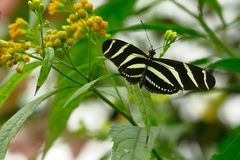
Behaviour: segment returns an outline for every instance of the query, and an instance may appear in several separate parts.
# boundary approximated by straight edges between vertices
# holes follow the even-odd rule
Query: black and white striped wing
[[[215,80],[213,76],[207,71],[201,68],[192,65],[177,61],[166,59],[162,59],[153,58],[155,59],[151,62],[147,68],[145,76],[145,80],[144,85],[147,90],[154,93],[171,94],[178,92],[180,90],[208,90],[214,87],[215,83]]]
[[[116,39],[111,39],[104,41],[104,42],[102,46],[102,51],[105,57],[111,60],[118,68],[118,70],[122,76],[126,78],[127,81],[133,84],[134,84],[138,83],[143,75],[144,70],[146,67],[146,63],[147,59],[145,54],[143,51],[132,45],[123,41]]]

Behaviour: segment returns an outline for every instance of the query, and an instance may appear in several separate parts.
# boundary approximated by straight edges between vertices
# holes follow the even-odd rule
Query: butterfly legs
[[[140,79],[139,84],[140,89],[141,89],[145,82],[145,78],[147,66],[144,68],[144,70],[142,76]]]

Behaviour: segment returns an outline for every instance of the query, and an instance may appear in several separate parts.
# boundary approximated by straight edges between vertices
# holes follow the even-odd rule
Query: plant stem
[[[121,110],[118,108],[110,101],[103,95],[94,87],[92,87],[91,91],[92,91],[100,98],[108,104],[119,113],[125,117],[127,119],[128,119],[131,124],[135,126],[137,125],[133,118],[126,113]],[[64,73],[59,70],[54,66],[52,66],[58,73],[62,75],[66,78],[81,86],[85,84],[80,83],[77,81],[73,79]]]
[[[201,14],[198,16],[192,12],[184,6],[183,5],[179,3],[174,0],[171,0],[171,2],[172,2],[187,13],[197,20],[208,35],[209,37],[215,45],[216,47],[220,47],[230,56],[235,56],[235,54],[224,44],[210,28],[206,23],[201,15]]]
[[[137,125],[133,118],[126,113],[121,110],[118,108],[110,101],[103,95],[94,87],[93,86],[91,90],[99,97],[108,104],[119,113],[125,117],[127,119],[128,119],[131,124],[136,126]],[[63,73],[59,70],[56,67],[52,66],[56,71],[68,79],[72,81],[77,84],[82,85],[80,86],[84,85],[82,84],[77,81],[73,79],[67,75]],[[70,67],[70,68],[75,70],[77,72],[79,71],[75,68],[73,67],[75,66],[71,66],[65,63],[62,63],[68,67]],[[87,79],[88,81],[90,80],[86,77],[83,78]],[[61,62],[63,61],[58,61]]]
[[[94,93],[100,98],[113,108],[115,110],[123,116],[134,126],[138,126],[137,124],[131,115],[125,112],[124,112],[117,107],[108,99],[103,95],[94,87],[93,88],[92,86],[91,91]],[[53,69],[66,78],[75,83],[81,86],[85,84],[83,84],[73,79],[58,69],[54,66],[52,66]],[[63,64],[61,60],[56,59],[60,62],[67,67],[71,69],[74,69],[74,67],[64,62]],[[156,149],[153,149],[152,151],[155,156],[158,159],[156,160],[161,160],[161,159],[158,155],[156,151]],[[42,61],[43,60],[37,57],[34,56],[32,57]]]
[[[54,66],[52,66],[53,69],[66,78],[75,83],[81,86],[85,84],[83,84],[73,79],[64,73],[62,72]]]
[[[160,158],[159,155],[157,153],[156,149],[154,147],[152,151],[153,153],[157,159],[158,160],[162,160],[161,156]]]
[[[33,55],[25,52],[25,54],[26,54],[30,57],[36,59],[40,61],[43,61],[43,59],[39,57]]]
[[[201,25],[203,28],[208,34],[210,38],[214,43],[217,47],[221,47],[228,55],[234,57],[235,55],[221,40],[217,37],[215,33],[211,30],[202,17],[199,17],[198,20]]]
[[[176,5],[183,10],[196,19],[198,19],[198,16],[191,11],[181,4],[177,2],[174,0],[169,0],[172,2]]]
[[[125,117],[132,125],[137,126],[137,124],[131,116],[129,116],[129,115],[118,108],[110,101],[104,96],[94,87],[92,87],[92,91],[99,97],[103,100],[108,104],[119,113]]]
[[[91,72],[92,68],[91,70],[91,66],[92,56],[91,58],[92,55],[90,49],[90,40],[91,36],[90,38],[91,35],[89,31],[88,30],[89,39],[87,45],[88,59],[88,78],[91,79]]]
[[[72,69],[78,73],[79,74],[85,79],[89,82],[90,80],[84,73],[80,72],[74,64],[69,54],[68,50],[67,50],[63,48],[64,53],[65,53],[69,60],[71,64],[71,65],[67,65],[69,67],[70,66],[71,68]],[[63,63],[65,66],[66,64],[67,63]]]
[[[55,58],[59,63],[60,61],[60,64],[64,65],[66,67],[75,71],[79,74],[85,79],[88,81],[89,81],[88,78],[75,67],[74,66],[67,63],[55,57]]]
[[[44,13],[38,12],[35,14],[37,15],[39,19],[40,29],[39,27],[40,33],[41,44],[42,48],[43,58],[45,57],[44,44],[43,36],[43,32],[44,24],[42,14]]]
[[[128,119],[131,124],[133,125],[137,125],[133,118],[126,113],[121,110],[118,108],[110,101],[103,95],[94,87],[92,87],[92,91],[99,97],[112,107],[114,109],[122,115],[127,119]],[[78,70],[74,65],[71,59],[69,54],[67,53],[69,52],[66,52],[68,56],[72,66],[72,70],[73,69],[89,82],[90,82],[90,79],[83,74],[79,71]]]

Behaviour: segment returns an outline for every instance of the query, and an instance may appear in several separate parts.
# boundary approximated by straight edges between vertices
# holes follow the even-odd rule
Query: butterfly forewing
[[[109,39],[111,40],[106,40],[103,44],[102,48],[102,52],[103,52],[105,57],[111,60],[118,68],[118,70],[122,76],[126,78],[130,83],[135,84],[139,82],[144,70],[146,67],[146,61],[147,59],[145,54],[143,51],[132,45],[123,41],[115,39]]]
[[[158,58],[154,58],[146,54],[138,48],[130,44],[120,40],[114,39],[109,39],[104,42],[102,47],[102,51],[105,57],[111,60],[118,68],[118,70],[122,76],[126,78],[127,81],[133,84],[139,83],[140,87],[144,86],[148,90],[153,93],[172,94],[177,92],[180,90],[196,90],[194,89],[203,90],[208,90],[214,87],[215,83],[214,77],[207,71],[198,67],[188,64],[181,62],[168,59]],[[154,50],[151,51],[154,52]]]

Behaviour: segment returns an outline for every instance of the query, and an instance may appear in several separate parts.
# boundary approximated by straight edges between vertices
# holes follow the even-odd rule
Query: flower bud
[[[49,37],[50,41],[54,41],[57,37],[57,35],[49,35]]]
[[[104,36],[106,34],[105,30],[101,29],[103,30],[98,31],[98,32],[100,36]]]
[[[30,61],[30,57],[27,55],[23,55],[23,57],[22,57],[24,62],[29,62]]]
[[[74,9],[77,10],[81,9],[82,7],[83,6],[79,3],[75,3],[74,5]]]
[[[108,22],[104,21],[101,23],[101,27],[105,29],[106,28],[108,27]]]
[[[177,37],[177,32],[173,32],[171,35],[170,42],[171,43],[175,42],[175,41]]]
[[[79,30],[75,31],[75,32],[73,36],[74,39],[79,39],[81,35],[81,31]]]
[[[69,17],[70,21],[74,21],[77,20],[77,15],[74,14],[70,14]]]
[[[43,12],[44,10],[44,6],[42,2],[39,6],[39,11]]]
[[[13,61],[9,60],[8,62],[7,60],[6,66],[10,68],[11,67],[14,65]]]
[[[85,18],[87,15],[85,10],[84,9],[80,9],[78,12],[78,13],[81,18]]]
[[[84,7],[86,8],[87,12],[90,12],[88,13],[92,12],[93,8],[93,5],[90,3],[86,3]]]
[[[67,39],[68,35],[66,31],[58,31],[57,35],[58,39],[59,37],[60,39],[65,41]]]
[[[100,16],[96,16],[95,19],[96,23],[101,24],[102,22],[102,18]]]
[[[87,21],[87,25],[88,27],[92,27],[94,25],[94,21],[92,19],[88,19]]]
[[[50,23],[48,20],[45,20],[44,23],[44,27],[49,27]]]
[[[74,43],[74,39],[72,38],[68,38],[67,41],[66,41],[69,46],[73,45]]]
[[[175,32],[171,30],[167,30],[164,36],[164,39],[166,42],[171,44],[171,43],[175,42],[175,41],[177,37],[177,32]]]
[[[17,60],[20,58],[20,54],[19,53],[15,53],[13,56],[14,59]]]
[[[7,53],[11,54],[15,53],[15,49],[11,47],[7,49]]]
[[[170,35],[172,32],[172,30],[168,30],[165,32],[164,39],[166,42],[168,40]]]
[[[9,56],[7,55],[2,55],[1,58],[1,62],[5,63],[9,60]]]
[[[29,8],[34,11],[35,9],[35,8],[31,0],[29,0],[28,3]]]
[[[52,41],[49,41],[46,43],[46,47],[52,47],[53,45]]]
[[[62,43],[61,39],[57,38],[53,41],[53,46],[57,47],[58,45],[59,47]]]
[[[19,73],[21,73],[23,70],[25,66],[26,62],[22,61],[21,61],[16,68],[16,71]]]
[[[25,50],[28,50],[30,47],[30,43],[28,42],[24,42],[26,43],[22,44],[22,48]]]
[[[40,0],[32,0],[34,6],[39,6],[41,2]]]
[[[88,3],[88,0],[80,0],[81,5],[82,4],[84,4]]]

